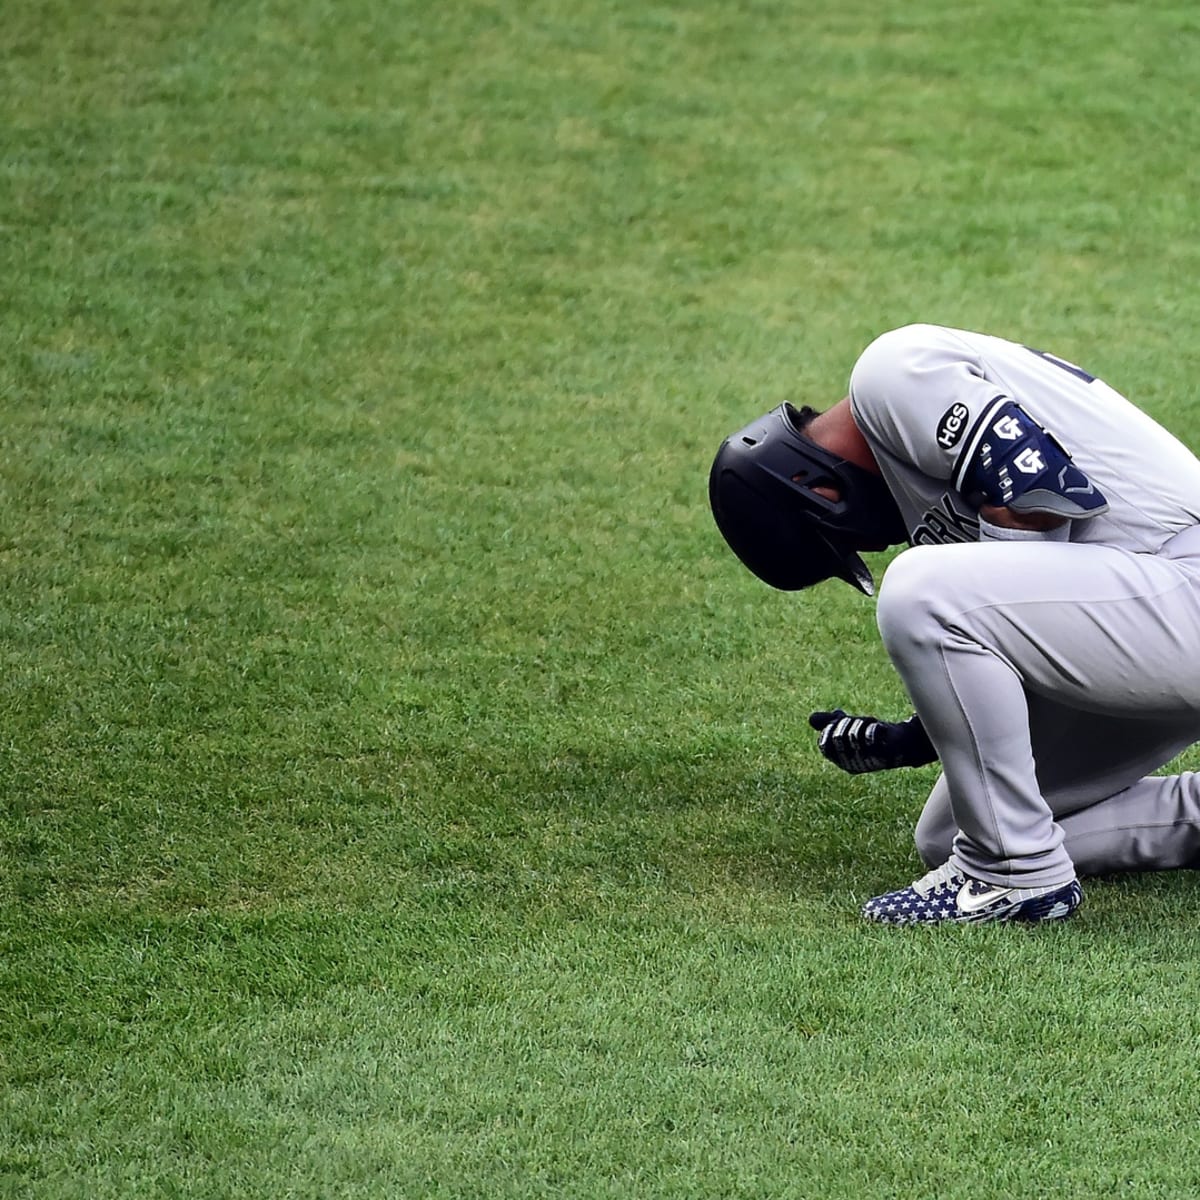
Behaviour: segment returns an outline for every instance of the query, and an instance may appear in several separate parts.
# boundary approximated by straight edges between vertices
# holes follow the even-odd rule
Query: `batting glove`
[[[900,723],[885,722],[870,716],[850,716],[839,709],[832,711],[818,711],[810,715],[809,722],[812,728],[821,732],[817,747],[827,759],[848,773],[855,774],[906,767],[922,766],[937,760],[937,754],[917,714]]]

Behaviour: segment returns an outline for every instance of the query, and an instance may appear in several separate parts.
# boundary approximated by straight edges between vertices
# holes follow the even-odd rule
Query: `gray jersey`
[[[865,350],[854,367],[850,383],[851,411],[896,499],[914,545],[976,540],[980,536],[976,508],[965,500],[955,484],[979,442],[979,426],[1002,399],[1011,400],[1054,437],[1108,501],[1108,510],[1071,523],[1071,541],[1104,544],[1136,552],[1154,552],[1179,531],[1200,522],[1200,461],[1176,438],[1100,379],[1057,357],[996,337],[922,323],[884,333]]]
[[[968,877],[1005,887],[1060,887],[1076,874],[1200,865],[1200,771],[1161,777],[1151,774],[1200,735],[1200,461],[1174,437],[1108,386],[1071,363],[1003,339],[931,325],[914,325],[882,335],[858,359],[850,384],[852,413],[900,507],[915,547],[894,557],[880,587],[877,616],[885,646],[941,759],[943,772],[918,825],[918,846],[930,867],[948,859]],[[1071,523],[1043,536],[979,537],[980,497],[1018,512],[1061,510]]]

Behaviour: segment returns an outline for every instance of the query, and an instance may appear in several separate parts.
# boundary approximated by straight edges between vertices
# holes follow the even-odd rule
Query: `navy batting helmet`
[[[897,506],[882,478],[828,451],[805,436],[800,429],[815,413],[784,403],[725,439],[716,455],[709,477],[709,500],[719,530],[740,561],[767,584],[783,590],[799,590],[834,576],[872,596],[874,580],[857,552],[907,541],[907,534]],[[838,499],[831,499],[814,490],[819,487],[834,491]]]

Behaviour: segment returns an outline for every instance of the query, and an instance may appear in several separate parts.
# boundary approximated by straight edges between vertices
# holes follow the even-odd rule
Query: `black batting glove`
[[[809,718],[810,727],[821,732],[817,745],[824,757],[848,773],[855,774],[906,767],[922,766],[937,760],[937,754],[917,714],[899,723],[886,722],[870,716],[850,716],[839,710],[813,712]]]

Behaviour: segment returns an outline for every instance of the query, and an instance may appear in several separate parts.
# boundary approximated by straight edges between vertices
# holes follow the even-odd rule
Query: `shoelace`
[[[949,861],[934,869],[912,884],[913,890],[923,898],[927,897],[932,891],[941,886],[957,881],[964,882],[965,878],[957,868]]]

